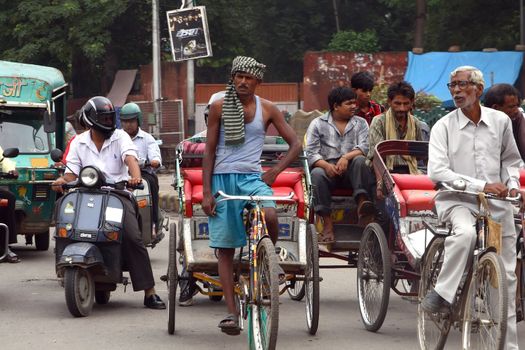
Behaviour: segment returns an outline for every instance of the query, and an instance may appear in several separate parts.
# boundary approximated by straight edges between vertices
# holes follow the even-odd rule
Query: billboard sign
[[[172,54],[175,61],[182,61],[190,59],[194,59],[208,57],[212,56],[212,52],[205,7],[203,6],[189,8],[169,11],[167,11],[167,17],[170,35]]]

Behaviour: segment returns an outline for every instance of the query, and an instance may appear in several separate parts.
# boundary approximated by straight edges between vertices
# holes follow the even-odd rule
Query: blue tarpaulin
[[[405,76],[405,80],[411,83],[416,92],[422,91],[435,96],[444,101],[452,99],[446,85],[449,81],[450,74],[456,67],[467,65],[474,66],[482,71],[485,79],[485,90],[496,83],[505,83],[514,84],[519,75],[523,59],[523,52],[432,52],[424,54],[414,54],[409,51],[408,60],[408,66]]]

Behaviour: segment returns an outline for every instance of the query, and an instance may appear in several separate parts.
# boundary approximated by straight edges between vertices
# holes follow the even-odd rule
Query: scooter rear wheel
[[[72,267],[65,270],[64,278],[65,296],[68,309],[73,316],[78,317],[84,317],[89,315],[93,307],[95,290],[95,286],[93,278],[90,272],[85,269],[77,267]]]

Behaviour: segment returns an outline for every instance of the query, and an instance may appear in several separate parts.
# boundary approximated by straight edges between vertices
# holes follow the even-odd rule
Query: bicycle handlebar
[[[445,182],[441,182],[437,185],[446,189],[444,190],[439,190],[434,197],[434,200],[440,195],[447,193],[452,193],[465,194],[477,197],[480,192],[467,191],[463,189],[457,189]],[[495,195],[491,193],[484,193],[488,199],[492,199],[497,200],[510,202],[515,205],[519,205],[520,203],[521,195],[518,191],[518,196],[508,196],[503,198]]]
[[[288,201],[293,202],[294,192],[290,192],[288,196],[253,196],[231,195],[227,194],[220,190],[215,193],[214,198],[222,197],[218,202],[229,200],[243,200],[255,202],[264,201]]]

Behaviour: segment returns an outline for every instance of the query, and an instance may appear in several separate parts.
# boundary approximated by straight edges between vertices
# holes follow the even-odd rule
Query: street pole
[[[186,106],[188,125],[188,134],[192,136],[195,132],[195,85],[194,60],[190,59],[186,61],[187,67],[187,97]],[[187,4],[187,8],[193,8],[193,0],[184,0]]]
[[[519,0],[520,6],[520,45],[525,45],[525,25],[524,21],[525,21],[524,15],[524,11],[523,0]]]
[[[162,128],[161,91],[161,71],[160,48],[159,41],[160,43],[159,30],[158,0],[152,0],[152,53],[153,61],[152,59],[153,75],[153,103],[155,118],[155,123],[153,133],[160,138],[160,132]]]
[[[336,32],[338,32],[340,31],[339,16],[338,11],[337,0],[333,0],[333,5],[335,20],[336,28]]]

